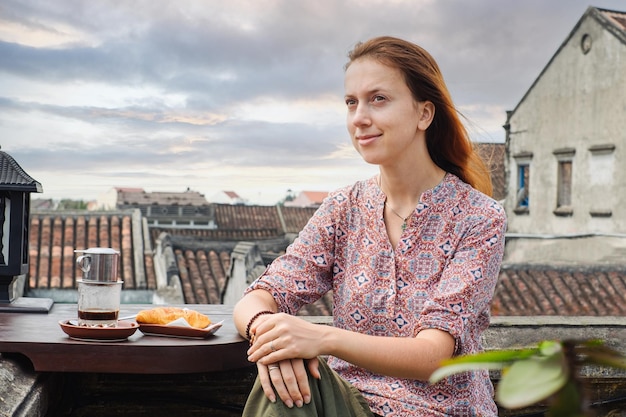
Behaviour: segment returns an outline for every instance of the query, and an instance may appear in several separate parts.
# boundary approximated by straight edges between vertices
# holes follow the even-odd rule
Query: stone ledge
[[[51,376],[36,373],[30,369],[30,364],[27,359],[18,355],[12,355],[0,354],[0,416],[5,417],[41,417],[45,416],[50,404],[50,396],[53,391],[53,384],[51,384]]]

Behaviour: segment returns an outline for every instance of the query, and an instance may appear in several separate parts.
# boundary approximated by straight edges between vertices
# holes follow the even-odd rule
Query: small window
[[[517,192],[516,207],[520,208],[524,208],[528,209],[529,205],[529,184],[530,186],[529,177],[529,164],[519,164],[518,167],[518,181]]]
[[[572,160],[561,160],[558,164],[557,205],[555,212],[556,214],[565,215],[572,215],[572,202],[571,198],[572,192]]]
[[[558,163],[557,170],[557,199],[554,214],[560,216],[569,216],[573,215],[572,196],[573,161],[575,154],[575,148],[563,148],[553,151]]]
[[[525,214],[529,214],[530,180],[530,166],[533,156],[532,152],[523,151],[512,155],[515,159],[517,167],[517,173],[515,195],[515,204],[514,213],[523,215]]]
[[[583,54],[587,54],[590,50],[592,46],[592,39],[590,35],[588,34],[584,34],[581,39],[581,49],[583,53]]]
[[[558,191],[557,208],[564,207],[571,207],[571,198],[572,176],[572,161],[559,161],[558,184]]]

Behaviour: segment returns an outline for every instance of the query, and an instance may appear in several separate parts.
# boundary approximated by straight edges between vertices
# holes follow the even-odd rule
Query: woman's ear
[[[419,116],[418,124],[418,129],[425,131],[429,127],[433,120],[435,113],[435,107],[433,103],[429,101],[422,101],[418,103],[418,118]]]

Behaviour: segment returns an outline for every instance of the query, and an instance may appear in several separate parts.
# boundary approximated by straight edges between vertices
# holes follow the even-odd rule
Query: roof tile
[[[619,266],[572,266],[568,267],[504,265],[501,270],[492,305],[492,314],[500,316],[530,316],[534,315],[563,316],[626,316],[626,271]]]
[[[138,269],[135,262],[132,234],[132,211],[117,211],[101,213],[79,212],[41,212],[32,212],[30,218],[29,243],[29,264],[28,281],[29,289],[70,289],[76,287],[76,280],[82,278],[82,272],[75,263],[76,255],[74,251],[94,247],[110,247],[120,251],[120,279],[124,281],[124,289],[136,289],[135,276]],[[156,279],[150,253],[144,255],[145,264],[141,269],[148,270],[148,288],[156,288]],[[139,249],[143,254],[143,247]]]
[[[84,212],[31,212],[28,285],[32,289],[74,289],[76,281],[82,274],[75,262],[75,249],[104,246],[113,247],[121,252],[121,273],[125,290],[142,288],[156,289],[156,275],[150,247],[134,248],[133,241],[150,242],[144,239],[143,230],[133,231],[133,210],[98,213]],[[289,242],[284,235],[299,232],[316,210],[312,208],[268,206],[243,206],[217,205],[216,212],[218,224],[228,228],[191,231],[187,229],[167,229],[172,235],[177,267],[186,304],[220,303],[230,269],[231,253],[237,243],[243,241],[256,242],[262,249],[263,263],[267,263],[283,252]],[[626,271],[620,266],[565,266],[505,265],[501,269],[492,304],[492,314],[498,316],[562,315],[626,316]],[[319,315],[330,315],[332,311],[332,294],[326,294],[321,300],[304,308],[300,314]],[[136,267],[134,251],[142,252],[144,265]],[[145,280],[134,280],[138,270],[145,270]],[[141,233],[140,239],[133,239],[133,233]]]

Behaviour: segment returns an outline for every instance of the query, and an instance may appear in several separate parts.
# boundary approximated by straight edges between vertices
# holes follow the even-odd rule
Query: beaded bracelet
[[[269,314],[274,314],[274,312],[269,310],[264,310],[256,313],[249,321],[246,328],[246,339],[251,340],[250,330],[253,323],[256,319],[262,315]]]

